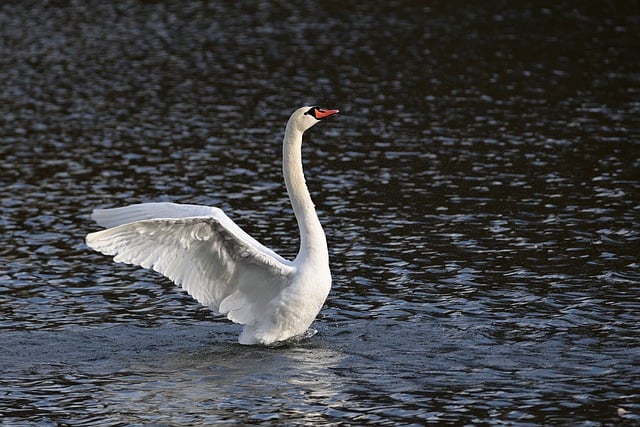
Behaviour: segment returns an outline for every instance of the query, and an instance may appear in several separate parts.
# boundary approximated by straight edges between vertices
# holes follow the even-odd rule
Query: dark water
[[[589,6],[527,6],[512,2],[490,2],[474,7],[454,1],[420,6],[398,1],[358,6],[332,1],[298,3],[161,1],[3,2],[0,8],[1,245],[0,250],[0,413],[3,425],[192,425],[220,423],[510,425],[634,425],[640,423],[640,13],[638,2],[610,2]],[[215,317],[158,274],[114,263],[84,246],[84,234],[95,229],[88,216],[92,208],[146,201],[172,201],[220,206],[258,239],[289,258],[296,253],[297,231],[280,177],[280,140],[290,111],[308,102],[341,109],[344,114],[313,129],[303,147],[307,179],[329,239],[334,288],[315,325],[320,334],[299,345],[277,349],[249,348],[235,344],[240,327]]]

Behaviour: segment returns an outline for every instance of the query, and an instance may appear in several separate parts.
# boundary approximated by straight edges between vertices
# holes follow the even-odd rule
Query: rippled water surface
[[[357,6],[342,2],[301,2],[297,5],[259,2],[132,1],[6,2],[0,5],[0,150],[1,162],[0,333],[0,415],[4,425],[191,425],[221,423],[361,424],[630,425],[640,424],[640,67],[640,14],[636,2],[617,2],[588,7],[491,2],[475,7],[446,1],[423,6],[397,1]],[[297,253],[297,231],[280,175],[280,143],[286,118],[297,106],[312,103],[341,109],[344,114],[312,129],[303,146],[307,179],[329,240],[334,287],[315,325],[320,334],[300,344],[277,348],[242,347],[236,343],[239,327],[212,315],[167,280],[151,272],[115,263],[85,247],[84,234],[96,229],[88,217],[93,208],[149,201],[171,201],[219,206],[260,241],[291,258]]]

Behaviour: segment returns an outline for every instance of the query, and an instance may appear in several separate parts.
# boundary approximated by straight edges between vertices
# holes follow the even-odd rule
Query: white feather
[[[292,262],[284,260],[252,239],[248,242],[220,223],[219,219],[211,216],[168,219],[147,219],[117,226],[109,229],[89,234],[86,240],[89,246],[107,255],[115,255],[114,261],[137,265],[157,271],[170,279],[183,288],[199,302],[239,323],[246,324],[255,322],[255,313],[265,312],[268,302],[278,295],[281,277],[287,278],[296,272]],[[140,208],[134,205],[133,209]]]

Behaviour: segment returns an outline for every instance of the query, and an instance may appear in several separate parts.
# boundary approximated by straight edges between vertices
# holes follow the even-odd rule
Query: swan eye
[[[307,115],[310,115],[315,118],[317,119],[316,115],[317,107],[313,106],[315,107],[311,107],[308,111],[303,114]]]

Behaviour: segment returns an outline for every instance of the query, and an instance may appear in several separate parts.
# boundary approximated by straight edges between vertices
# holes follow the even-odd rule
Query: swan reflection
[[[107,405],[113,405],[128,423],[136,419],[143,422],[183,423],[196,421],[201,422],[277,420],[297,420],[303,422],[312,422],[321,419],[327,408],[341,399],[341,378],[334,373],[334,368],[339,365],[344,356],[342,352],[323,346],[322,342],[309,342],[303,345],[274,348],[247,348],[236,345],[219,346],[194,353],[176,353],[158,358],[158,354],[150,354],[124,372],[119,373],[118,381],[105,387],[102,400]],[[259,396],[264,401],[262,405],[249,405]]]

